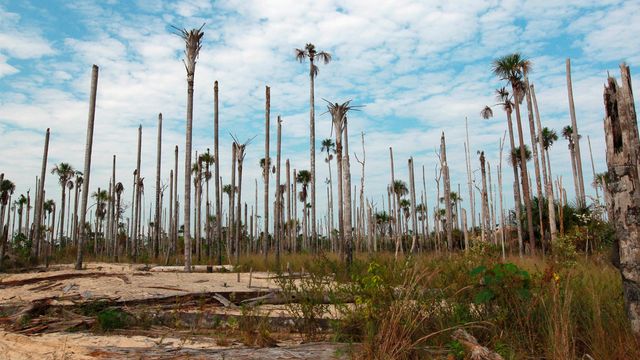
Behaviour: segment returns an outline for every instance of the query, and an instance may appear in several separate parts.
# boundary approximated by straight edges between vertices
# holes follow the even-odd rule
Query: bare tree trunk
[[[269,183],[270,157],[269,146],[270,124],[270,88],[267,86],[265,90],[266,99],[265,108],[265,158],[264,156],[265,165],[263,170],[264,186],[264,199],[263,240],[263,254],[266,262],[268,255],[269,227]]]
[[[290,251],[290,245],[292,240],[291,219],[291,193],[290,162],[288,158],[286,161],[286,194],[287,198],[286,207],[286,219],[285,224],[287,243]]]
[[[580,138],[578,130],[576,117],[572,90],[571,67],[570,59],[566,58],[566,69],[567,87],[571,120],[572,128],[572,138],[574,149],[574,155],[578,187],[577,197],[579,206],[586,206],[586,202],[582,167],[581,154],[579,142]]]
[[[543,210],[543,198],[541,182],[540,167],[538,157],[538,141],[535,128],[533,111],[533,107],[528,79],[525,75],[525,84],[526,88],[525,91],[530,132],[535,175],[537,196],[538,198],[538,209],[540,230],[540,234],[543,256],[545,252]]]
[[[482,190],[481,194],[482,204],[482,224],[484,231],[482,232],[483,236],[482,242],[487,242],[488,238],[491,237],[490,220],[487,186],[485,159],[484,150],[480,154],[480,158],[482,181]]]
[[[414,253],[417,251],[416,242],[418,234],[417,222],[416,205],[416,197],[415,184],[414,169],[413,158],[411,157],[408,161],[409,176],[410,188],[411,208],[412,228],[413,233],[412,236],[412,241],[411,252]]]
[[[276,251],[276,263],[279,269],[280,267],[281,235],[281,225],[280,221],[281,217],[280,211],[281,207],[281,189],[280,185],[281,161],[281,143],[282,121],[280,116],[277,117],[277,148],[276,171],[276,209],[274,212],[275,226],[274,230]],[[314,189],[315,184],[314,179],[315,172],[312,172],[312,207],[312,218],[315,219],[315,200],[313,196],[315,196]],[[312,229],[313,236],[315,239],[315,225]],[[311,158],[315,159],[315,157]]]
[[[142,126],[140,125],[138,129],[137,157],[137,163],[134,183],[135,191],[134,222],[133,226],[132,241],[131,248],[132,246],[132,253],[133,261],[135,262],[137,258],[139,245],[138,242],[138,236],[140,232],[140,182],[141,160],[141,153],[142,131]]]
[[[550,162],[548,155],[544,148],[542,137],[542,129],[535,92],[534,86],[532,83],[529,88],[530,90],[536,116],[538,144],[540,151],[545,188],[545,192],[547,199],[551,241],[554,242],[557,235],[557,229],[555,215],[555,208],[552,182],[550,172],[547,175],[547,162]],[[544,237],[542,240],[544,245]]]
[[[448,250],[450,251],[453,249],[452,228],[452,219],[451,196],[451,191],[450,184],[449,171],[446,154],[446,145],[444,132],[442,132],[441,139],[441,159],[444,184],[444,192],[445,210],[446,222],[445,227],[447,243]]]
[[[156,205],[155,212],[155,229],[154,234],[153,253],[154,259],[159,257],[160,238],[161,228],[160,224],[161,220],[160,191],[161,161],[162,128],[162,116],[161,112],[158,116],[157,143],[156,168],[156,183],[155,181],[156,189],[155,199]]]
[[[476,226],[475,221],[475,194],[473,190],[472,180],[471,173],[471,167],[470,146],[468,128],[468,121],[465,116],[466,141],[465,146],[465,155],[467,175],[468,186],[469,194],[469,204],[471,213],[472,225],[472,230],[473,232]]]
[[[42,237],[40,224],[42,223],[44,198],[44,190],[48,157],[48,151],[50,135],[50,130],[49,127],[46,131],[41,170],[40,178],[39,178],[37,191],[38,195],[38,200],[36,201],[34,215],[35,229],[35,237],[33,253],[35,261],[39,258],[42,244]],[[27,204],[27,228],[29,228],[29,201]],[[0,266],[1,268],[4,257],[4,252],[0,256]],[[27,229],[27,234],[30,232]]]
[[[593,159],[591,144],[589,135],[588,137],[587,135],[589,149],[590,159],[591,161],[592,173],[594,180],[594,186],[596,193],[596,198],[598,203],[600,203],[600,199],[596,177],[595,167]]]
[[[88,196],[90,180],[90,173],[94,125],[97,88],[98,74],[98,66],[93,65],[92,70],[90,100],[88,120],[85,153],[83,179],[83,193],[80,220],[81,227],[77,250],[77,255],[75,267],[76,270],[82,270],[84,240],[86,235],[85,224],[87,208]],[[44,176],[41,181],[42,185],[44,185]],[[39,200],[42,204],[42,199]]]
[[[391,147],[389,149],[390,155],[391,177],[391,183],[390,188],[393,193],[394,191],[394,198],[393,196],[394,203],[393,210],[393,214],[389,213],[393,218],[393,222],[395,226],[394,232],[395,242],[395,257],[397,261],[399,251],[401,251],[401,226],[399,206],[399,200],[396,201],[397,195],[395,192],[395,177],[394,166],[393,151]]]
[[[619,87],[614,77],[608,77],[608,83],[604,90],[605,119],[604,124],[606,138],[609,187],[611,194],[611,207],[613,215],[612,220],[615,226],[619,250],[619,268],[621,273],[626,311],[630,321],[632,330],[636,335],[640,335],[640,266],[640,226],[638,222],[638,214],[640,210],[640,194],[637,190],[640,186],[639,166],[640,162],[640,142],[638,134],[637,120],[630,75],[629,68],[626,64],[620,64],[622,85]]]
[[[500,141],[499,161],[498,172],[498,185],[499,195],[500,217],[501,241],[501,246],[503,261],[506,257],[505,248],[505,241],[506,237],[505,230],[505,224],[503,204],[502,166],[503,153],[503,149],[505,140],[503,135],[503,137]]]
[[[178,156],[179,154],[178,147],[176,144],[174,151],[174,201],[174,206],[173,211],[174,223],[172,243],[172,248],[175,253],[176,257],[176,263],[178,260],[178,254],[177,247],[179,227],[180,226],[179,221],[178,191]]]
[[[463,225],[463,231],[465,247],[465,252],[468,252],[469,248],[469,235],[467,229],[467,221],[466,210],[464,209],[462,209],[462,215],[461,213]]]
[[[344,226],[345,234],[346,256],[346,261],[347,267],[350,267],[353,262],[353,237],[352,230],[351,207],[351,187],[350,166],[349,157],[348,153],[344,155],[343,164],[343,174],[344,178],[343,182],[344,190]]]
[[[523,238],[522,223],[520,217],[522,212],[521,209],[521,199],[520,192],[519,177],[517,163],[515,156],[511,156],[512,160],[512,167],[514,175],[513,191],[514,195],[515,212],[515,216],[517,231],[519,250],[519,256],[522,257],[524,253],[524,245]],[[511,154],[515,154],[515,142],[513,133],[513,129],[511,115],[511,109],[507,110],[507,119],[510,141],[510,148]]]

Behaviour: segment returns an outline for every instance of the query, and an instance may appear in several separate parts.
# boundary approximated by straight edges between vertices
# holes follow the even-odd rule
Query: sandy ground
[[[340,345],[324,343],[310,343],[306,344],[290,343],[280,343],[276,348],[253,348],[239,345],[223,347],[217,345],[214,339],[208,338],[178,338],[174,337],[156,338],[151,338],[143,336],[124,336],[120,335],[100,336],[82,333],[52,333],[33,336],[27,336],[0,331],[0,358],[8,360],[117,359],[271,359],[334,359],[338,357]]]
[[[69,302],[63,299],[73,297],[89,301],[104,297],[125,301],[204,292],[262,292],[278,288],[268,273],[252,273],[251,287],[249,287],[249,273],[240,273],[240,283],[236,273],[207,273],[197,272],[191,273],[159,271],[141,271],[141,265],[96,263],[90,263],[85,270],[76,271],[71,265],[59,266],[44,272],[4,275],[0,277],[0,304],[5,305],[23,303],[45,298],[61,297],[53,304]],[[35,278],[39,278],[43,280],[26,285],[14,286],[2,286],[8,282]],[[45,280],[47,277],[56,276],[65,274],[90,276],[56,280],[58,279]]]
[[[252,273],[249,287],[250,273],[240,273],[240,283],[236,273],[224,272],[206,273],[206,267],[197,267],[193,273],[183,273],[180,267],[149,267],[127,264],[88,263],[83,271],[75,271],[72,265],[58,265],[42,271],[18,274],[0,274],[0,306],[20,308],[33,301],[44,299],[53,299],[50,305],[62,305],[95,301],[104,298],[120,301],[134,301],[197,293],[263,293],[279,289],[269,273]],[[292,340],[279,341],[277,348],[253,348],[234,343],[219,347],[214,337],[197,336],[167,328],[163,330],[164,337],[135,335],[102,335],[85,332],[80,333],[54,332],[32,335],[25,335],[0,329],[0,359],[14,360],[23,359],[276,359],[335,359],[339,345],[328,343],[301,344]],[[283,305],[261,305],[255,313],[272,317],[289,316]],[[241,315],[241,309],[234,307],[215,306],[207,308],[206,313],[220,313],[230,315]],[[27,281],[27,284],[15,285],[15,281]],[[334,317],[333,311],[329,311],[326,317]],[[184,309],[183,311],[200,311],[197,309]]]

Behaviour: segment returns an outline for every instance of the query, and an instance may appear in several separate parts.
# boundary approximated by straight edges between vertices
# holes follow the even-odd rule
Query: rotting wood
[[[625,307],[632,329],[636,334],[640,334],[640,192],[636,190],[640,188],[639,164],[640,160],[639,152],[640,144],[635,107],[632,90],[629,67],[624,63],[620,65],[622,85],[618,86],[616,79],[610,76],[604,89],[604,98],[605,114],[604,125],[606,144],[606,156],[608,168],[608,188],[611,198],[609,204],[611,219],[615,226],[619,257],[618,266],[621,272]]]

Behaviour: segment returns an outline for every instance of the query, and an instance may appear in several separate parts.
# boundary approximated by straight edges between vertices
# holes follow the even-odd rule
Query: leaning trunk
[[[85,226],[88,198],[90,179],[91,160],[93,137],[95,114],[96,99],[98,75],[98,66],[93,65],[92,72],[91,90],[86,140],[83,178],[82,201],[80,217],[80,235],[78,243],[75,270],[82,270],[83,254],[83,247],[86,234],[86,230]],[[44,182],[42,177],[41,188]],[[41,196],[40,200],[41,204],[43,200]]]

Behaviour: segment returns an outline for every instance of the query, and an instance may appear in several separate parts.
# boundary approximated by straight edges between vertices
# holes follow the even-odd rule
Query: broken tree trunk
[[[625,308],[631,324],[632,329],[636,334],[640,334],[640,191],[640,179],[638,166],[640,161],[639,152],[640,144],[629,67],[621,63],[621,72],[622,86],[618,86],[616,79],[610,76],[604,90],[605,119],[604,124],[606,143],[606,155],[609,178],[608,189],[611,195],[610,209],[613,216],[610,220],[614,223],[619,247],[619,267],[623,282]]]

